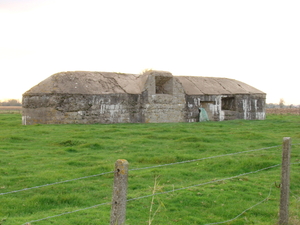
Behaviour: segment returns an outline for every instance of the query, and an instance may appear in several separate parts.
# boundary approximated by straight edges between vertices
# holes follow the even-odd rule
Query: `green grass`
[[[0,194],[16,190],[113,171],[116,159],[128,159],[130,169],[140,168],[189,160],[198,159],[273,146],[281,145],[283,137],[291,137],[294,144],[300,143],[300,116],[290,115],[268,115],[266,121],[251,121],[239,120],[219,122],[156,124],[146,124],[42,125],[22,126],[20,114],[0,114]],[[269,149],[219,157],[187,163],[140,170],[129,171],[128,190],[128,199],[151,195],[156,177],[158,184],[156,193],[171,191],[154,197],[153,212],[160,206],[151,224],[205,224],[230,220],[246,209],[265,199],[271,191],[269,199],[248,211],[233,221],[224,224],[238,225],[247,224],[277,224],[280,191],[273,183],[280,183],[281,168],[277,167],[248,175],[189,188],[184,188],[191,186],[250,172],[281,163],[281,146]],[[7,225],[21,224],[111,201],[113,177],[113,173],[4,195],[0,195],[0,224]],[[110,204],[31,223],[37,225],[60,224],[80,225],[109,224],[110,216]],[[151,197],[127,201],[126,225],[148,224]],[[300,224],[300,172],[300,164],[291,165],[291,177],[290,218],[291,224]],[[300,162],[300,145],[292,145],[292,162]],[[176,191],[170,190],[183,189]]]

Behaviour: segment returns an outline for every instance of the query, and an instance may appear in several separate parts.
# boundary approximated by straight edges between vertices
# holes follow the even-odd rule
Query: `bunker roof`
[[[24,93],[24,95],[57,93],[64,94],[108,94],[117,93],[140,94],[145,90],[145,84],[148,76],[152,75],[159,76],[160,73],[165,74],[168,76],[172,76],[170,72],[159,71],[147,72],[141,75],[110,72],[99,72],[77,71],[69,72],[60,72],[49,77]],[[237,80],[225,78],[207,77],[185,76],[173,76],[173,78],[178,80],[182,85],[186,94],[191,95],[199,95],[230,94],[264,94],[263,92],[251,86]]]
[[[184,76],[179,76],[177,77],[176,77],[182,84],[186,94],[191,95],[207,95],[230,94],[263,94],[265,93],[249,85],[239,81],[232,79],[225,78],[209,77]]]

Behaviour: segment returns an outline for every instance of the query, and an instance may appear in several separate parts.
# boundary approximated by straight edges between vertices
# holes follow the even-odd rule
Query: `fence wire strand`
[[[131,201],[138,200],[145,198],[154,196],[159,195],[171,193],[177,191],[183,190],[191,188],[205,185],[213,183],[219,182],[236,178],[247,175],[259,172],[276,167],[281,166],[281,164],[278,164],[271,166],[254,171],[244,173],[230,177],[225,178],[216,180],[214,180],[207,182],[180,188],[176,189],[168,190],[170,191],[159,192],[152,194],[144,196],[128,199],[127,202]],[[112,204],[109,202],[105,202],[107,203],[104,203],[81,209],[76,210],[69,212],[67,212],[60,214],[40,219],[27,222],[21,225],[24,225],[32,223],[37,222],[48,219],[65,215],[93,208],[103,205]],[[252,209],[254,207],[253,205]]]
[[[99,207],[99,206],[111,204],[110,202],[105,202],[107,203],[103,203],[88,207],[72,211],[63,213],[57,215],[49,216],[45,218],[40,219],[31,221],[29,222],[27,222],[21,225],[31,225],[29,224],[33,223],[49,219],[65,215],[81,211],[93,208]]]
[[[278,164],[271,166],[254,171],[249,172],[226,178],[211,181],[186,187],[180,188],[158,193],[148,195],[130,199],[126,201],[132,201],[163,194],[171,193],[177,191],[183,190],[195,187],[223,181],[233,179],[238,177],[247,175],[259,172],[276,167],[281,166],[281,164]],[[151,166],[151,167],[138,168],[129,170],[129,171],[133,171],[147,169],[179,164],[198,161],[215,158],[220,157],[233,155],[269,149],[279,147],[282,145],[274,146],[263,148],[252,150],[243,151],[239,152],[220,155],[202,158],[172,163],[160,165]],[[106,172],[98,174],[77,178],[48,184],[38,186],[4,193],[0,193],[0,195],[3,195],[32,189],[37,188],[58,184],[89,178],[103,175],[108,174],[114,173],[114,171],[109,171],[111,172]],[[21,225],[27,225],[32,223],[57,217],[77,212],[93,208],[99,207],[99,206],[111,204],[111,202],[107,202],[80,209],[55,215],[40,219],[27,222]],[[268,197],[256,204],[245,210],[237,216],[230,220],[225,221],[221,222],[205,224],[208,225],[219,224],[229,222],[234,220],[239,217],[247,211],[253,208],[262,203],[268,199],[271,193],[271,188]],[[300,162],[295,163],[291,163],[291,165],[300,164]],[[299,143],[291,145],[300,145]]]
[[[114,171],[109,171],[111,172],[106,172],[99,174],[92,175],[78,178],[71,179],[57,182],[53,183],[46,184],[38,186],[27,188],[22,189],[18,190],[10,191],[11,192],[0,193],[0,196],[3,195],[15,193],[29,190],[43,187],[54,185],[58,184],[65,183],[78,180],[94,177],[103,175],[108,174],[114,173]]]
[[[198,159],[189,160],[177,162],[167,164],[157,165],[147,167],[132,169],[128,170],[130,171],[134,171],[148,169],[160,167],[174,165],[187,163],[192,162],[200,161],[210,159],[222,157],[226,156],[230,156],[239,154],[252,152],[256,151],[265,150],[273,148],[280,147],[280,145],[276,145],[278,146],[274,146],[262,148],[253,150],[249,150],[238,152],[225,154],[214,156],[206,157]]]
[[[242,215],[246,212],[259,205],[268,200],[271,194],[272,187],[273,183],[270,188],[270,190],[268,196],[263,200],[248,208],[235,217],[229,220],[228,220],[221,222],[212,223],[206,224],[204,225],[213,225],[225,223],[230,222],[236,219]],[[296,162],[298,163],[291,163],[291,165],[300,164],[300,162]],[[290,193],[292,193],[291,190]]]
[[[253,152],[257,151],[266,150],[278,147],[280,147],[280,145],[276,145],[276,146],[267,147],[258,149],[242,151],[238,152],[225,154],[214,156],[207,157],[198,159],[195,159],[183,161],[171,163],[159,165],[156,165],[147,167],[130,169],[127,171],[135,171],[149,169],[161,167],[174,165],[187,163],[199,161],[216,158],[234,155],[245,153]],[[106,172],[98,174],[86,176],[78,178],[71,179],[57,182],[46,184],[33,187],[16,190],[8,192],[0,193],[0,196],[3,195],[15,193],[43,187],[59,184],[75,181],[88,178],[95,177],[108,174],[114,173],[114,171],[108,171],[110,172]]]
[[[236,178],[247,175],[263,171],[269,169],[274,168],[280,166],[281,166],[281,164],[277,164],[272,166],[271,166],[254,171],[249,172],[241,174],[226,178],[214,180],[203,183],[193,185],[181,188],[169,190],[169,191],[155,193],[150,195],[139,197],[127,200],[127,201],[131,201],[140,199],[157,195],[165,194],[170,193],[176,191],[184,190],[187,189],[191,188],[205,185],[213,183],[219,182]]]
[[[271,194],[272,188],[272,187],[271,185],[268,196],[266,198],[252,206],[246,209],[238,215],[235,217],[229,220],[224,221],[220,222],[212,223],[204,224],[207,225],[213,225],[225,223],[230,222],[238,218],[246,212],[259,205],[268,200]]]

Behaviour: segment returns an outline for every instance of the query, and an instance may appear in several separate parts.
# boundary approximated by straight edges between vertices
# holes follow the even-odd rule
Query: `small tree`
[[[280,108],[284,108],[285,104],[285,102],[283,98],[281,98],[279,102],[279,106]]]

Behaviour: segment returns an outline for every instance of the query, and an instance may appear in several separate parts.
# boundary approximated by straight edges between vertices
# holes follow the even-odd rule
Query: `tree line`
[[[300,108],[300,105],[293,105],[295,104],[286,105],[284,99],[280,99],[279,103],[275,104],[277,103],[268,103],[266,104],[266,108]]]
[[[0,101],[0,106],[22,106],[22,104],[19,100],[15,99],[8,99],[10,100]]]

